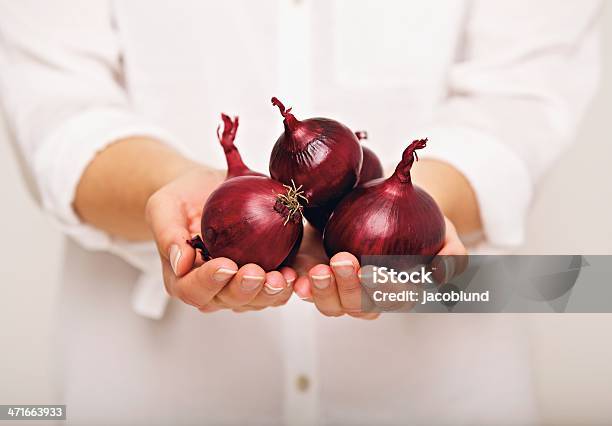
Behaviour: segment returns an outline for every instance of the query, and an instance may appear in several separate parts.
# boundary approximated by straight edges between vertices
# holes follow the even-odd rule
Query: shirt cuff
[[[501,248],[517,247],[524,241],[526,218],[533,190],[532,182],[527,167],[517,154],[493,136],[475,129],[459,126],[446,126],[444,127],[434,127],[419,133],[415,139],[427,137],[429,141],[426,149],[422,151],[422,158],[431,158],[450,164],[465,176],[475,192],[479,206],[483,229],[488,244]]]

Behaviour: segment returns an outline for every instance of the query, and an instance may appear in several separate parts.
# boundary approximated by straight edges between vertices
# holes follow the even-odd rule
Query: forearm
[[[118,141],[109,146],[97,155],[84,172],[77,187],[74,203],[75,210],[82,220],[113,235],[132,240],[144,240],[152,237],[145,221],[144,212],[147,201],[152,194],[164,185],[189,170],[201,166],[182,156],[171,148],[156,140],[136,137]]]
[[[452,221],[460,235],[473,233],[482,229],[478,203],[476,196],[469,182],[459,171],[449,164],[440,161],[423,159],[411,171],[414,183],[428,192],[436,201],[445,215]]]

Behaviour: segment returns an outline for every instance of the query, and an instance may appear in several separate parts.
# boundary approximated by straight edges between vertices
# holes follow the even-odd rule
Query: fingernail
[[[373,271],[374,267],[370,265],[365,265],[360,268],[360,269],[357,274],[360,280],[368,280],[372,278],[373,278]]]
[[[264,277],[260,276],[256,276],[244,275],[241,284],[243,290],[248,291],[252,291],[258,288],[264,279]]]
[[[267,294],[271,295],[275,295],[279,293],[285,289],[282,287],[275,287],[271,286],[267,281],[264,285],[264,290]]]
[[[330,281],[331,275],[327,274],[328,275],[312,275],[311,277],[313,281],[313,285],[318,289],[322,290],[327,288],[330,284]]]
[[[374,283],[373,267],[369,265],[366,265],[359,270],[357,274],[361,284],[368,287],[369,288],[374,288],[376,285],[375,281]]]
[[[180,248],[177,244],[174,244],[170,246],[169,256],[171,267],[175,275],[177,275],[177,273],[178,265],[182,255]]]
[[[227,268],[221,267],[213,274],[213,279],[218,282],[222,282],[227,281],[237,273],[237,272],[238,271]]]
[[[295,281],[295,278],[291,279],[286,280],[287,284],[287,287],[291,287]]]
[[[354,267],[353,263],[349,260],[345,260],[341,261],[337,261],[333,262],[330,264],[334,271],[336,273],[343,277],[347,277],[354,273]]]

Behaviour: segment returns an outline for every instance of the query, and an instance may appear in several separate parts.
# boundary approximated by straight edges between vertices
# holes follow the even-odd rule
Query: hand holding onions
[[[415,141],[407,147],[393,175],[387,179],[379,178],[383,169],[375,154],[360,145],[363,133],[356,134],[337,121],[323,118],[314,118],[300,121],[275,97],[271,102],[280,109],[285,129],[274,146],[270,161],[270,178],[250,170],[243,162],[234,144],[238,122],[223,114],[224,132],[218,137],[227,157],[228,169],[226,181],[210,195],[203,208],[200,237],[188,241],[192,246],[199,249],[206,260],[222,257],[230,258],[240,266],[255,262],[268,272],[290,262],[301,270],[310,269],[307,276],[303,275],[296,283],[295,290],[301,297],[312,299],[323,314],[336,316],[345,313],[361,317],[357,298],[359,263],[355,256],[370,255],[422,255],[432,258],[457,237],[451,224],[447,229],[446,221],[435,202],[426,192],[412,184],[410,170],[418,158],[417,151],[426,147],[426,140]],[[293,260],[303,235],[302,214],[323,232],[323,239],[331,267],[326,265],[323,257],[312,256],[312,246],[321,245],[321,235],[308,232],[307,239],[297,258]]]
[[[205,313],[230,309],[237,312],[262,309],[286,303],[293,293],[292,285],[298,275],[292,268],[282,267],[267,271],[258,264],[246,262],[239,265],[234,259],[220,256],[203,263],[188,242],[191,236],[201,231],[202,200],[209,199],[211,195],[227,177],[224,172],[213,170],[180,157],[180,164],[167,165],[178,171],[177,175],[168,181],[149,198],[146,207],[146,219],[159,251],[163,272],[164,283],[169,294]],[[219,138],[228,158],[228,174],[244,175],[255,179],[257,174],[244,165],[233,143],[235,137],[238,120],[223,116],[224,128]],[[256,242],[249,249],[253,251],[265,251],[266,243]],[[287,191],[281,183],[274,183],[279,192]],[[235,177],[229,180],[246,179]]]
[[[297,276],[294,270],[285,266],[276,271],[267,272],[259,265],[252,263],[239,265],[232,259],[225,257],[218,257],[202,264],[200,257],[185,241],[193,235],[200,232],[202,203],[223,180],[224,172],[211,170],[198,165],[193,165],[178,177],[165,185],[149,198],[146,208],[146,217],[153,236],[157,244],[162,262],[164,283],[169,294],[206,313],[221,310],[231,309],[235,311],[255,310],[284,304],[293,295],[292,285]],[[265,244],[259,244],[252,249],[258,250],[264,248]]]

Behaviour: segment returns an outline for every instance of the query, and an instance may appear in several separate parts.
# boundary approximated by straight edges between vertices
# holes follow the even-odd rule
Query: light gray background
[[[29,196],[9,144],[5,141],[4,126],[0,122],[0,188],[2,212],[0,223],[0,358],[0,404],[61,403],[53,399],[50,382],[53,369],[48,354],[52,319],[61,251],[61,236]],[[528,224],[528,241],[521,250],[525,253],[596,254],[612,254],[612,142],[612,8],[607,6],[604,18],[604,71],[601,89],[581,128],[576,142],[546,177],[534,201]],[[612,423],[612,315],[534,315],[529,317],[534,365],[533,375],[543,419],[549,424]]]

